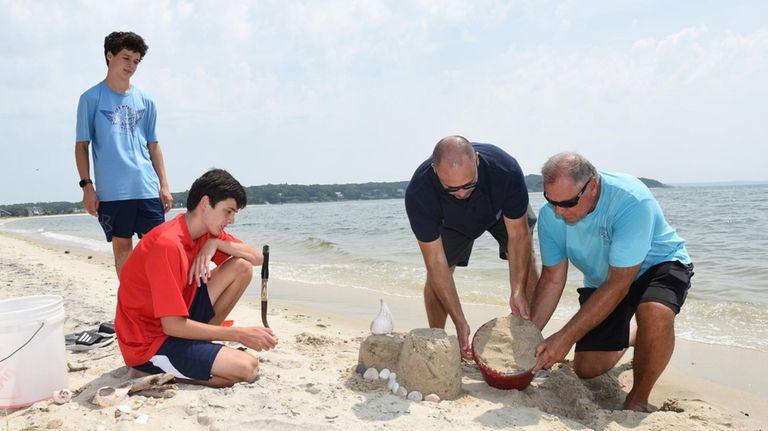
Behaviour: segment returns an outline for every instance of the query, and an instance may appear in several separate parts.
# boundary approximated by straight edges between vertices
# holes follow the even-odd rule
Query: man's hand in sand
[[[542,369],[550,369],[554,364],[563,360],[570,350],[573,343],[566,339],[566,338],[561,332],[557,332],[540,343],[536,348],[535,354],[537,361],[531,371],[534,374]]]
[[[259,351],[272,349],[276,346],[278,341],[272,329],[260,327],[241,327],[236,328],[239,332],[237,341],[247,347]]]

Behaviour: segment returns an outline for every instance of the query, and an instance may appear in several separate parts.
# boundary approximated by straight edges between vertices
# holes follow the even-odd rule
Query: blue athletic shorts
[[[470,237],[456,230],[443,226],[440,233],[443,246],[447,261],[449,267],[458,266],[464,267],[468,266],[469,259],[471,254],[475,238]],[[497,241],[499,245],[499,255],[500,259],[507,260],[507,246],[508,240],[506,227],[502,217],[492,225],[486,228]],[[527,217],[529,228],[532,234],[537,220],[536,215],[529,204],[527,212]]]
[[[163,223],[165,219],[162,203],[159,198],[113,201],[100,202],[98,209],[98,219],[104,231],[107,241],[111,242],[113,236],[120,238],[132,238],[135,232],[140,238],[156,226]]]
[[[151,359],[144,364],[132,368],[149,374],[170,373],[178,378],[190,380],[210,380],[211,372],[214,361],[223,345],[207,341],[191,340],[172,337],[168,337]],[[206,285],[202,283],[190,308],[190,319],[204,323],[208,323],[215,314],[210,299]]]
[[[597,326],[590,331],[576,343],[575,351],[619,351],[629,346],[629,336],[631,321],[640,303],[647,302],[656,302],[666,305],[677,315],[685,301],[690,284],[690,280],[693,275],[693,264],[683,264],[677,261],[670,261],[661,263],[651,267],[632,284],[629,292],[613,311]],[[578,288],[579,301],[582,306],[597,289],[591,288]]]

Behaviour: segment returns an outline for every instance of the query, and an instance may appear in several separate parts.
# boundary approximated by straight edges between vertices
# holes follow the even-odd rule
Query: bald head
[[[433,151],[432,157],[433,165],[454,168],[460,167],[465,164],[475,162],[475,150],[467,139],[461,136],[453,135],[441,139],[436,145]]]
[[[546,161],[541,170],[544,185],[552,184],[562,177],[567,177],[571,179],[574,184],[583,184],[598,173],[595,168],[585,157],[577,153],[571,152],[562,152],[551,157]]]

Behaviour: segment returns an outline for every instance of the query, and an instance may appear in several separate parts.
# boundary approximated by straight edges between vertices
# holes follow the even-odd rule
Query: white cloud
[[[407,179],[437,139],[452,132],[502,145],[517,157],[527,172],[535,172],[547,156],[567,148],[582,151],[603,168],[626,171],[667,181],[767,179],[759,160],[765,156],[765,103],[768,87],[768,31],[764,23],[752,26],[721,22],[716,5],[697,22],[669,15],[661,26],[647,26],[647,15],[631,18],[627,30],[615,25],[615,11],[660,7],[631,2],[611,3],[611,7],[585,2],[419,1],[405,2],[369,1],[277,2],[143,1],[128,2],[119,8],[104,2],[59,3],[0,1],[0,127],[19,150],[6,161],[10,175],[32,185],[25,193],[2,190],[0,201],[75,199],[78,191],[68,185],[75,175],[72,151],[76,97],[104,77],[103,37],[114,29],[133,30],[145,37],[151,49],[133,81],[158,101],[161,138],[173,190],[183,190],[203,169],[215,165],[229,168],[249,184],[276,182],[319,183]],[[43,181],[28,169],[30,159],[42,165]]]

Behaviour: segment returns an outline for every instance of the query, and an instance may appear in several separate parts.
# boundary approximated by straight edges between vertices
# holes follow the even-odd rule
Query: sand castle
[[[369,369],[394,371],[396,377],[391,379],[387,372],[388,387],[392,392],[420,401],[422,394],[435,395],[441,399],[457,399],[461,393],[461,367],[458,341],[455,336],[448,336],[443,329],[417,328],[403,336],[398,334],[388,335],[372,334],[361,343],[358,370],[361,374],[368,373],[368,377],[374,377]],[[413,396],[411,392],[420,392]],[[384,379],[380,375],[376,377]]]

